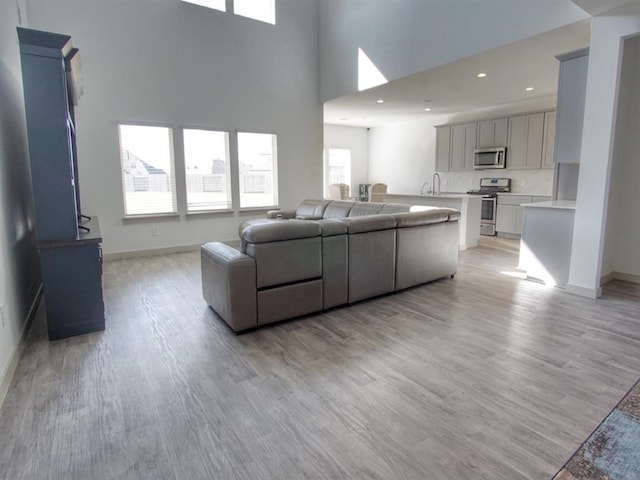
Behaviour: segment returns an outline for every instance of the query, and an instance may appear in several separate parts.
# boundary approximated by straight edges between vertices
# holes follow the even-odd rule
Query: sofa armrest
[[[271,210],[267,212],[267,219],[292,219],[296,217],[296,209],[281,209],[277,210]]]
[[[256,264],[253,258],[240,252],[225,244],[217,242],[204,244],[201,249],[202,290],[204,298],[209,306],[236,332],[257,327],[257,307]]]

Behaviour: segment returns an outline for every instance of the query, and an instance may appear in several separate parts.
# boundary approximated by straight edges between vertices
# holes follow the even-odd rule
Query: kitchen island
[[[542,281],[548,285],[565,287],[568,281],[572,246],[575,209],[575,201],[555,201],[538,202],[522,205],[524,212],[519,261],[519,268],[525,271],[528,277]]]
[[[461,212],[461,217],[459,223],[459,249],[463,250],[477,246],[480,233],[481,207],[481,196],[456,193],[443,193],[435,195],[431,194],[421,195],[397,194],[390,194],[388,193],[384,195],[384,202],[389,203],[397,203],[413,205],[418,205],[453,208]]]

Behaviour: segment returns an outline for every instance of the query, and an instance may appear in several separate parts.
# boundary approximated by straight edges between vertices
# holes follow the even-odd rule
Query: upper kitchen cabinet
[[[544,113],[536,113],[538,114],[522,115],[509,118],[509,129],[507,149],[507,169],[540,169],[542,165],[543,137],[544,129]]]
[[[481,121],[477,123],[477,148],[503,147],[507,145],[509,120],[508,118],[503,118],[491,120]]]
[[[555,57],[560,61],[555,142],[555,163],[579,163],[580,156],[583,124],[589,52],[588,48],[579,50]]]
[[[444,172],[449,171],[451,148],[451,126],[442,126],[436,127],[436,163],[435,170],[439,172]]]
[[[469,171],[473,170],[474,151],[476,148],[477,124],[476,122],[460,125],[451,126],[451,154],[449,167],[450,171]]]
[[[556,111],[552,112],[545,112],[544,117],[543,151],[542,166],[543,169],[550,169],[554,167],[555,136],[556,124]]]

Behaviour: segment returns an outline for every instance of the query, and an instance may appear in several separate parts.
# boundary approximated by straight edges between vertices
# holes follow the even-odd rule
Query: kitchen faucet
[[[432,179],[432,191],[433,195],[439,195],[440,193],[440,177],[438,172],[435,172]],[[437,189],[436,186],[436,178],[437,180]]]
[[[427,186],[427,194],[429,190],[428,191],[429,183],[425,181],[420,190],[420,195],[424,195],[425,186],[426,188]]]

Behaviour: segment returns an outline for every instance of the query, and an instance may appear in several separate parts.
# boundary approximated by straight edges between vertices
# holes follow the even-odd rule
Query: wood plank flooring
[[[107,331],[48,343],[43,320],[36,321],[0,415],[0,479],[431,479],[549,479],[640,376],[640,286],[622,282],[611,283],[600,300],[585,299],[512,276],[518,258],[512,251],[481,246],[461,253],[458,276],[392,295],[273,326],[236,337],[201,299],[198,253],[188,253],[106,262],[104,268]]]

